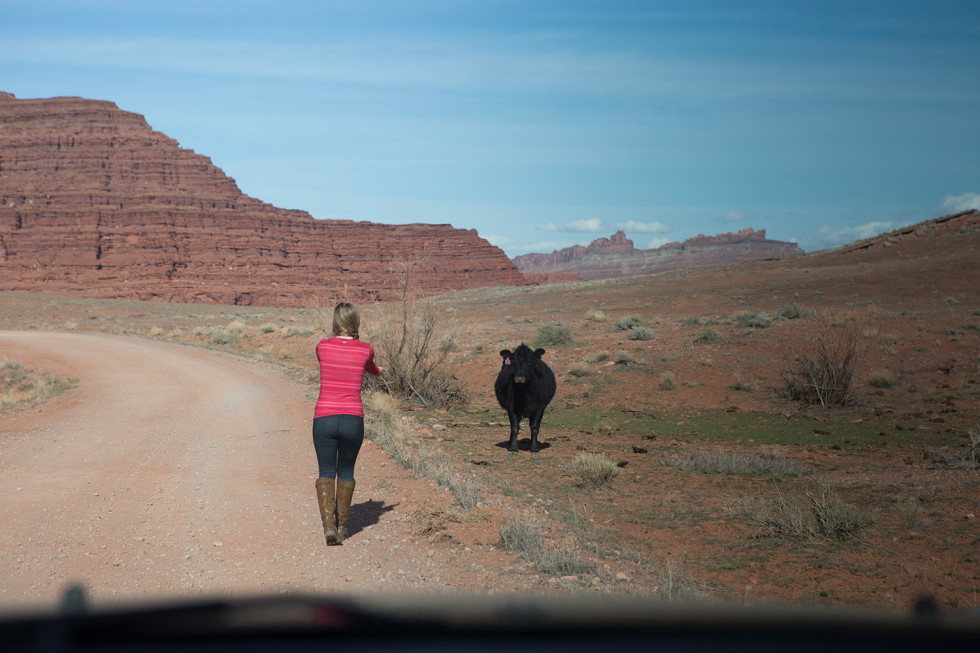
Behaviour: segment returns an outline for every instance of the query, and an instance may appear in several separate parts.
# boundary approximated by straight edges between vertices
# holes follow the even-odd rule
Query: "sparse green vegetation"
[[[765,313],[752,311],[745,311],[736,315],[735,319],[735,323],[738,327],[760,329],[768,328],[772,323],[772,318]]]
[[[795,302],[790,304],[784,305],[779,308],[778,314],[781,318],[791,320],[804,318],[812,314],[812,311],[798,303]]]
[[[653,340],[656,336],[655,332],[651,329],[640,326],[630,328],[628,338],[629,340],[640,341],[644,341]]]
[[[597,363],[604,362],[610,359],[612,356],[610,352],[603,350],[586,356],[584,360],[588,363]]]
[[[813,473],[812,465],[787,460],[771,455],[767,456],[735,453],[708,452],[706,453],[693,453],[666,459],[665,464],[681,469],[709,474],[727,474],[745,476],[800,476]]]
[[[561,322],[555,323],[546,323],[538,326],[537,331],[537,335],[533,342],[533,347],[538,348],[552,346],[569,345],[572,341],[572,335],[571,328],[568,324]]]
[[[897,384],[894,376],[889,370],[878,370],[871,374],[867,382],[870,387],[881,389],[887,389],[892,388]]]
[[[628,331],[634,327],[643,326],[639,318],[635,316],[630,316],[614,323],[617,330]]]
[[[615,356],[614,361],[617,365],[629,366],[638,365],[643,365],[644,361],[633,356],[630,352],[624,351],[618,351]]]
[[[715,329],[707,328],[695,337],[693,342],[696,344],[714,344],[722,341],[722,337]]]
[[[592,373],[588,363],[581,361],[572,364],[569,368],[568,373],[573,376],[578,378],[590,375]]]

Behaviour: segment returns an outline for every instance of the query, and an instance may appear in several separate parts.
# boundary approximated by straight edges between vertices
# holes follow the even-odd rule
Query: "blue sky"
[[[439,223],[474,230],[511,256],[583,244],[623,229],[639,248],[751,227],[813,251],[966,208],[980,208],[980,1],[958,1],[596,1],[551,0],[257,1],[1,0],[0,89],[22,98],[73,96],[113,101],[186,147],[209,157],[249,195],[281,207],[306,210],[316,218]]]

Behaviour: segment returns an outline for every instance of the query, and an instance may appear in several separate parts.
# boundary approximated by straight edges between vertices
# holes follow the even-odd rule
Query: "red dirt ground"
[[[940,450],[965,461],[970,431],[980,432],[980,236],[975,228],[908,240],[892,246],[598,282],[524,288],[490,288],[446,295],[432,300],[461,347],[453,367],[468,382],[470,401],[464,410],[445,411],[405,405],[422,442],[437,449],[459,473],[486,488],[479,508],[462,512],[443,487],[411,476],[375,447],[364,450],[364,485],[372,488],[361,509],[380,513],[340,551],[320,548],[309,483],[313,452],[306,442],[313,346],[319,337],[309,311],[88,301],[32,295],[0,294],[0,329],[97,331],[192,343],[244,354],[263,364],[240,362],[240,377],[273,364],[290,376],[261,382],[282,395],[273,404],[287,407],[291,458],[271,494],[283,493],[286,525],[269,541],[240,512],[212,511],[207,526],[236,533],[222,538],[262,548],[261,562],[236,547],[198,546],[185,561],[207,554],[204,570],[175,557],[165,580],[146,581],[167,596],[211,591],[397,591],[612,592],[750,603],[816,604],[904,611],[922,595],[933,596],[945,609],[977,608],[980,585],[980,470],[944,468],[925,455]],[[568,324],[573,342],[549,347],[545,357],[559,376],[559,392],[544,419],[541,454],[506,453],[507,421],[491,395],[501,349],[534,340],[542,323]],[[834,324],[852,325],[861,335],[856,404],[844,409],[805,408],[779,396],[781,371],[799,348]],[[1,596],[6,606],[26,599],[51,600],[68,577],[77,554],[65,544],[36,551],[24,532],[66,512],[49,498],[64,488],[59,483],[34,481],[35,503],[19,501],[16,487],[3,490],[4,523],[16,522],[15,509],[27,507],[23,531],[3,535],[1,556],[20,565]],[[872,523],[844,538],[780,539],[749,518],[750,509],[781,497],[805,507],[824,487]],[[3,469],[20,469],[20,487],[37,476],[35,459],[48,465],[64,459],[63,476],[76,469],[66,447],[35,455],[24,438],[43,438],[88,392],[84,377],[78,388],[44,406],[3,416]],[[500,525],[516,514],[540,520],[554,548],[571,550],[593,564],[592,571],[552,576],[498,546]],[[84,517],[100,541],[127,542],[128,555],[96,554],[103,567],[86,572],[102,597],[141,592],[113,563],[140,559],[148,534],[112,533],[96,511]],[[723,452],[812,465],[812,473],[801,475],[699,473],[671,463],[687,454]],[[620,464],[620,474],[607,487],[578,488],[569,465],[582,452],[599,453]],[[813,313],[800,319],[775,319],[768,328],[739,327],[736,318],[743,311],[774,313],[795,302]],[[652,340],[632,340],[614,324],[633,315],[656,334]],[[581,377],[569,373],[602,352],[627,352],[642,365],[588,362]],[[225,437],[218,429],[178,431],[177,441]],[[24,360],[41,369],[69,373],[37,351]],[[188,487],[197,461],[189,460],[183,471],[164,478]],[[237,323],[232,343],[217,345],[209,334]],[[260,464],[261,455],[243,466],[231,460],[221,473],[230,484],[238,469]],[[202,495],[189,492],[174,508],[190,511]],[[358,571],[349,583],[326,555]],[[709,327],[721,337],[715,344],[694,342]],[[376,308],[364,307],[366,340]],[[251,580],[237,585],[228,566]],[[162,350],[199,351],[155,342]]]

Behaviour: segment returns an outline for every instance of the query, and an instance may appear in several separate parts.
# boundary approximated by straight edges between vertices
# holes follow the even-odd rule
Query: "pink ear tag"
[[[511,361],[510,358],[505,358],[505,362],[504,360],[505,365],[511,365]]]

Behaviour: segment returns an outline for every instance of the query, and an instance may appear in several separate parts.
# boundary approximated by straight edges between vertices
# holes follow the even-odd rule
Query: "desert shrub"
[[[845,540],[874,523],[874,515],[858,511],[846,505],[835,491],[825,485],[806,493],[806,508],[796,501],[780,494],[761,506],[753,502],[743,502],[741,511],[742,515],[773,536],[782,538],[809,539],[817,536],[839,540]]]
[[[77,379],[71,378],[54,377],[25,368],[20,364],[0,358],[0,412],[17,407],[23,407],[39,404],[61,394],[77,385]]]
[[[811,405],[844,407],[853,403],[854,397],[853,386],[856,369],[863,350],[860,343],[860,329],[854,323],[830,323],[823,321],[816,329],[804,334],[790,345],[782,355],[781,373],[784,393],[789,399]]]
[[[736,325],[742,328],[768,328],[772,323],[772,318],[763,312],[746,311],[740,313],[735,316],[735,321]]]
[[[401,298],[400,302],[380,304],[369,320],[363,320],[361,329],[374,348],[377,364],[384,369],[380,377],[366,376],[366,386],[373,390],[383,390],[401,399],[417,401],[426,406],[460,407],[465,405],[468,398],[465,384],[453,374],[452,357],[460,349],[453,330],[446,322],[446,312],[437,310],[431,301],[414,298],[413,289],[415,275],[421,269],[429,265],[427,257],[422,253],[413,258],[394,258],[389,263],[389,271],[396,281]],[[331,325],[333,307],[328,311]],[[319,322],[327,322],[325,314]]]
[[[582,453],[577,455],[571,462],[568,468],[573,477],[575,485],[582,487],[600,487],[608,484],[620,473],[620,469],[614,462],[599,454]]]
[[[234,335],[238,335],[246,329],[246,324],[239,320],[234,320],[228,324],[225,328],[228,332]]]
[[[778,313],[779,317],[790,320],[804,318],[811,314],[811,311],[798,303],[795,302],[790,304],[784,305],[779,308]]]
[[[664,371],[660,376],[661,382],[659,386],[661,390],[669,391],[675,388],[674,374],[668,371]]]
[[[226,345],[232,343],[235,339],[235,334],[224,328],[215,328],[210,332],[209,337],[210,341],[214,344],[221,345]]]
[[[635,358],[630,352],[624,351],[618,351],[614,358],[614,362],[619,365],[627,366],[636,365],[643,365],[645,361]]]
[[[591,370],[587,362],[581,361],[572,364],[569,368],[568,373],[573,376],[579,378],[591,374]]]
[[[607,319],[605,314],[603,311],[596,309],[591,309],[586,312],[586,319],[596,322],[603,322]]]
[[[692,316],[687,318],[683,320],[682,324],[685,326],[697,326],[701,324],[700,318]]]
[[[564,345],[570,344],[572,341],[571,326],[562,322],[556,323],[546,323],[538,326],[536,338],[533,342],[533,347],[542,347]]]
[[[260,329],[261,333],[266,334],[270,333],[274,333],[278,328],[273,324],[268,323],[261,326]]]
[[[874,520],[873,516],[867,513],[860,512],[844,504],[837,493],[826,486],[821,486],[818,490],[807,495],[811,505],[811,509],[816,522],[816,529],[819,534],[835,539],[843,540],[872,524]]]
[[[594,354],[590,354],[585,357],[585,362],[590,363],[597,363],[606,361],[610,359],[612,355],[607,351],[603,350],[595,353]]]
[[[640,319],[634,316],[630,316],[616,322],[615,326],[617,330],[628,331],[634,327],[642,326]]]
[[[693,342],[696,344],[712,344],[720,342],[723,338],[715,329],[707,328],[694,338]]]
[[[751,392],[755,389],[753,384],[737,376],[733,381],[728,387],[732,390],[742,392]]]
[[[655,339],[656,333],[651,329],[640,326],[630,328],[628,339],[636,341],[646,341]]]
[[[888,389],[894,387],[896,384],[895,378],[891,372],[887,370],[878,370],[869,377],[867,382],[869,386],[881,389]]]
[[[366,377],[368,388],[384,390],[400,398],[416,400],[427,406],[463,406],[467,398],[465,386],[452,372],[450,358],[459,348],[454,335],[442,324],[441,317],[445,313],[439,313],[427,301],[418,301],[400,310],[397,305],[381,305],[370,328],[370,341],[375,350],[377,362],[384,370],[380,377]]]
[[[159,338],[163,336],[165,332],[162,327],[152,327],[147,333],[148,337],[153,338]]]
[[[569,546],[552,547],[545,541],[541,529],[534,520],[518,516],[507,520],[500,526],[501,546],[506,550],[517,553],[528,562],[534,564],[544,573],[556,576],[589,573],[594,572],[594,566],[582,558],[575,549]]]
[[[963,450],[954,450],[944,447],[933,447],[926,450],[923,456],[937,469],[975,469],[980,468],[980,424],[967,431],[967,441]]]

